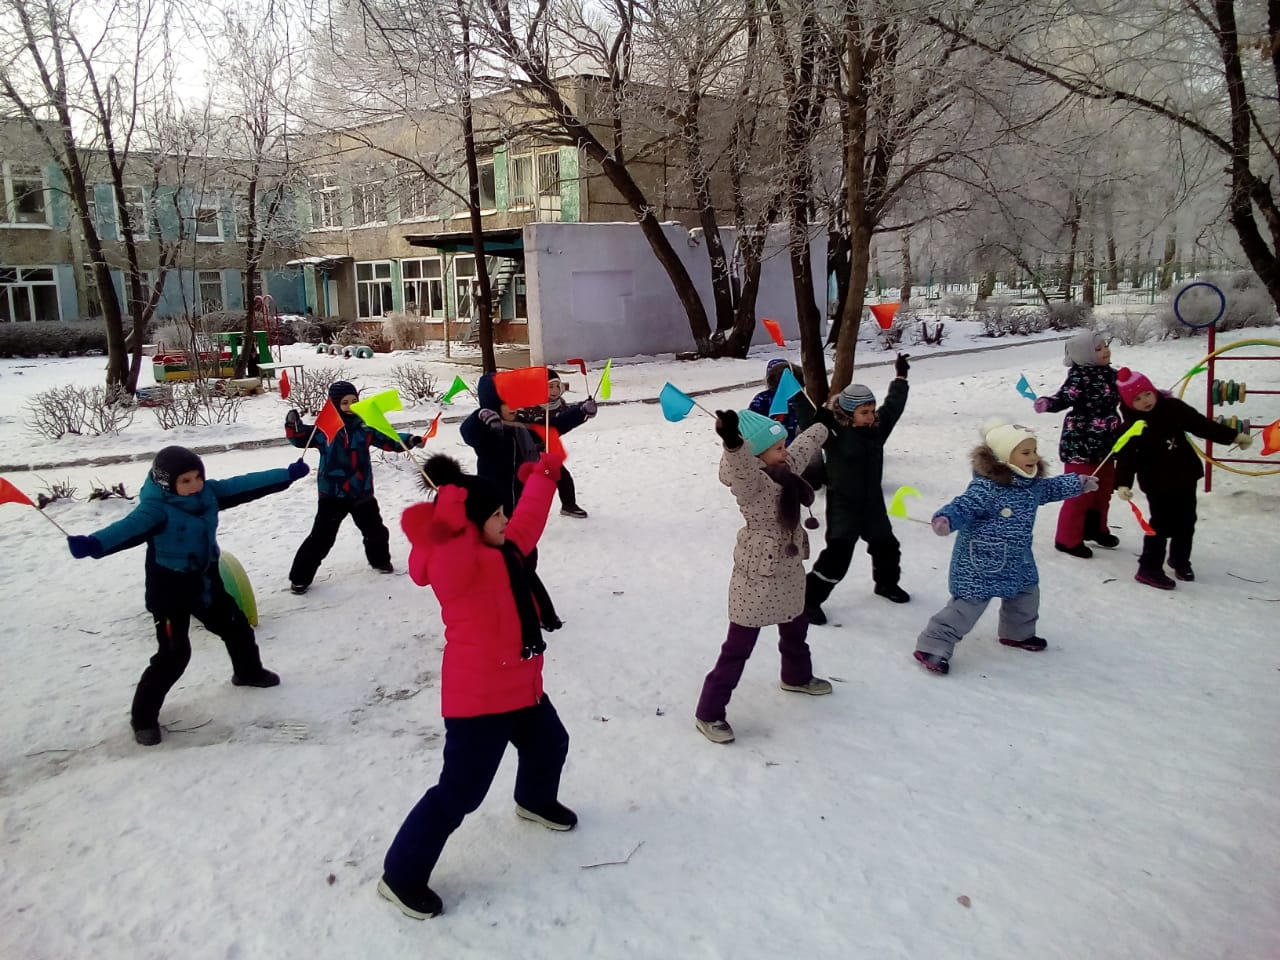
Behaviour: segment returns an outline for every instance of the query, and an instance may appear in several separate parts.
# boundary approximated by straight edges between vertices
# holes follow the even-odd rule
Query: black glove
[[[525,660],[530,659],[534,656],[543,654],[546,649],[546,642],[539,637],[539,638],[522,646],[521,658]]]
[[[824,426],[830,431],[834,431],[837,425],[834,413],[830,408],[823,406],[816,408],[813,417],[813,422]]]
[[[295,432],[302,432],[303,426],[301,415],[297,409],[291,409],[286,416],[285,421],[286,428],[290,428]]]
[[[897,377],[905,379],[908,377],[909,367],[909,354],[899,353],[895,361],[895,370]]]
[[[287,472],[291,482],[296,481],[306,476],[310,471],[310,466],[302,459],[300,458],[287,467]]]
[[[483,408],[478,411],[478,417],[483,424],[494,432],[501,432],[503,429],[503,422],[500,414],[496,411],[487,408]]]
[[[422,436],[410,435],[407,445],[409,449],[413,449],[425,446],[425,441]]]
[[[739,429],[739,421],[737,412],[732,410],[718,410],[716,414],[716,432],[722,439],[726,449],[735,450],[741,446],[743,442]]]
[[[66,538],[69,549],[74,558],[81,559],[88,557],[97,558],[101,556],[101,545],[95,537],[90,536],[71,535]]]
[[[583,413],[589,418],[594,417],[598,411],[598,407],[597,403],[594,399],[590,397],[580,403],[580,407]]]

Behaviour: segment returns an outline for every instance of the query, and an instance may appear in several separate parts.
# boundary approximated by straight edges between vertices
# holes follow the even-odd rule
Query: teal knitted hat
[[[740,434],[754,456],[758,456],[781,440],[786,440],[786,431],[781,423],[749,410],[742,410],[738,412]]]

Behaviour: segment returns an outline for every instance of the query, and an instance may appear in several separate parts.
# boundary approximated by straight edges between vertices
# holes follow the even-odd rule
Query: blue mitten
[[[101,545],[95,537],[76,535],[67,537],[67,541],[70,552],[75,559],[82,559],[88,557],[97,558],[102,555]]]
[[[299,458],[298,460],[290,464],[287,469],[288,475],[291,482],[296,481],[306,476],[310,471],[310,467],[303,459]]]

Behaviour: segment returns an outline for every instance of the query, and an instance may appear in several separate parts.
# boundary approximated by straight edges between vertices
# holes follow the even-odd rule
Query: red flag
[[[786,344],[779,323],[775,320],[762,318],[761,322],[774,342],[779,346],[785,348]]]
[[[280,376],[279,392],[281,399],[288,399],[291,391],[291,385],[287,374],[287,370],[282,370]]]
[[[8,480],[0,477],[0,503],[15,503],[32,506],[36,506],[30,499]]]
[[[430,440],[436,436],[442,413],[437,413],[423,438],[424,440]]]
[[[502,401],[510,408],[517,409],[548,404],[549,399],[547,369],[544,365],[500,372],[494,375],[493,382]]]
[[[585,361],[583,358],[570,358],[563,361],[567,365],[575,365],[579,368],[580,372],[584,377],[587,376],[587,369]]]
[[[537,434],[542,441],[544,449],[548,452],[567,461],[567,453],[562,443],[559,431],[553,427],[549,428],[539,424],[531,424],[530,428]]]
[[[1152,536],[1156,535],[1156,531],[1152,528],[1137,505],[1131,500],[1129,504],[1138,522],[1145,535]]]
[[[868,308],[883,330],[889,330],[892,326],[894,318],[901,305],[900,303],[893,303],[889,304],[878,304],[868,305]]]
[[[324,434],[330,443],[334,442],[339,431],[343,429],[344,425],[341,415],[331,400],[327,399],[315,422],[315,428]]]

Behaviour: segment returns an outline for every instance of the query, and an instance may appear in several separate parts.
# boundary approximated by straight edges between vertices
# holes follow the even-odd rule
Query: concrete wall
[[[542,224],[524,227],[531,359],[534,364],[555,363],[574,356],[590,360],[685,351],[694,347],[688,320],[667,276],[636,224]],[[771,233],[762,273],[756,316],[779,320],[788,339],[799,337],[784,226]],[[710,268],[704,244],[690,242],[689,231],[679,223],[664,224],[664,231],[692,278],[714,326]],[[821,232],[812,240],[812,282],[818,307],[825,317],[826,236]],[[758,325],[754,342],[767,342],[768,334]],[[726,248],[732,249],[733,230],[724,233]]]

